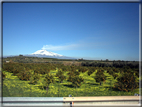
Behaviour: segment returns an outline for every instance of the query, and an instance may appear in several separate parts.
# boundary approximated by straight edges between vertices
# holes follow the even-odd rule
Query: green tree
[[[62,83],[65,78],[66,80],[66,78],[63,74],[63,73],[62,69],[58,69],[58,73],[57,71],[56,76],[57,77],[59,78],[59,82]]]
[[[19,79],[28,81],[29,79],[30,81],[31,76],[31,72],[26,70],[24,67],[22,70],[21,68],[21,70],[17,75]]]
[[[126,91],[127,92],[131,90],[132,91],[135,89],[137,89],[139,85],[138,86],[138,81],[136,79],[135,73],[131,74],[133,73],[131,73],[126,72],[121,75],[123,76],[119,76],[117,79],[118,83],[117,81],[114,85],[114,88],[122,91]]]
[[[30,83],[34,84],[38,84],[37,83],[40,78],[39,74],[34,72],[33,70],[30,70],[30,76],[31,74]]]
[[[43,87],[47,87],[46,88],[48,94],[49,85],[54,82],[54,80],[53,75],[52,75],[49,73],[45,74],[45,77],[43,83]]]
[[[108,73],[111,75],[113,75],[114,71],[112,69],[108,69],[107,72]]]
[[[114,73],[112,75],[114,78],[115,80],[117,76],[118,78],[118,74]]]
[[[68,81],[72,82],[72,85],[77,88],[81,86],[81,82],[84,82],[84,79],[81,77],[77,75],[71,75],[73,76],[69,76]]]
[[[89,77],[95,70],[95,68],[94,67],[90,67],[88,73]]]
[[[101,82],[106,80],[106,76],[104,74],[102,69],[101,69],[99,70],[98,70],[94,78],[96,81],[96,82],[100,82],[100,86],[101,84]]]
[[[68,73],[69,77],[68,76],[68,81],[72,82],[72,84],[73,86],[79,88],[77,87],[81,86],[81,82],[85,81],[84,80],[83,78],[78,75],[80,74],[79,71],[75,70],[77,69],[72,68],[72,69],[73,70]]]
[[[79,66],[78,69],[78,71],[83,73],[87,71],[87,68],[82,66]]]

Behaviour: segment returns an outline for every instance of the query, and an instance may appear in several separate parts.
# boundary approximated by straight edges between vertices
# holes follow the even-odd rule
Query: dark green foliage
[[[31,72],[29,71],[27,71],[23,68],[17,75],[19,79],[28,81],[31,77]]]
[[[122,74],[123,75],[117,78],[118,83],[117,81],[114,85],[116,86],[114,88],[122,91],[126,91],[127,92],[131,90],[131,91],[138,88],[138,82],[136,80],[136,76],[135,75],[131,73],[126,72]]]
[[[95,82],[100,82],[101,84],[101,82],[106,80],[106,76],[104,75],[103,70],[99,69],[97,72],[95,77],[93,78],[97,81]]]
[[[115,68],[112,70],[116,73],[120,72],[119,68]]]
[[[118,74],[114,73],[112,75],[114,78],[115,80],[117,76],[118,78]]]
[[[71,69],[73,70],[69,71],[68,76],[69,74],[68,81],[72,82],[72,84],[74,87],[78,87],[81,86],[81,82],[85,81],[84,80],[83,78],[78,75],[80,74],[79,71],[76,70],[75,66],[71,66]]]
[[[106,61],[108,62],[104,61],[103,62],[101,61],[92,62],[88,61],[83,61],[81,64],[81,66],[85,66],[90,67],[88,66],[99,67],[109,67],[122,68],[126,66],[128,66],[132,69],[133,68],[138,68],[139,66],[139,62],[138,61],[134,62],[136,61],[132,62],[134,61],[128,61],[130,62],[126,61]]]
[[[87,68],[85,67],[79,66],[78,69],[78,71],[83,73],[87,71]]]
[[[62,69],[62,71],[68,71],[68,67],[67,66],[63,66]]]
[[[72,72],[73,70],[73,72],[77,70],[75,69],[77,69],[75,65],[71,65],[70,67]]]
[[[135,69],[134,72],[137,77],[139,77],[139,69]]]
[[[71,67],[68,65],[64,67],[67,69],[65,70],[63,71],[71,71]]]
[[[89,77],[95,70],[95,68],[94,67],[90,67],[88,73]]]
[[[40,78],[39,74],[34,72],[35,71],[30,71],[31,78],[30,79],[30,83],[34,84],[38,84],[37,83]]]
[[[49,84],[53,83],[54,81],[53,75],[50,74],[50,73],[46,73],[48,74],[45,74],[44,83],[43,82],[43,86],[44,88],[45,86],[48,93]]]
[[[56,63],[56,67],[61,68],[63,72],[64,71],[70,71],[71,69],[72,68],[68,65],[60,64],[57,65]]]
[[[40,78],[40,77],[36,72],[33,76],[33,84],[37,84],[37,83]]]
[[[81,86],[81,82],[85,81],[84,80],[83,78],[78,76],[79,75],[71,75],[73,76],[69,76],[68,81],[72,82],[72,85],[75,87],[80,87]]]
[[[57,77],[59,78],[59,82],[62,83],[65,78],[66,80],[66,78],[63,74],[63,73],[62,69],[58,69],[58,73],[57,71],[56,76]]]
[[[106,72],[109,73],[111,75],[113,75],[114,71],[111,69],[110,69]]]
[[[49,73],[48,72],[45,76],[44,80],[45,80],[46,85],[50,85],[49,84],[54,82],[53,75],[52,75]]]
[[[55,68],[55,64],[51,64],[49,63],[45,64],[41,63],[37,64],[39,63],[36,64],[36,63],[29,64],[31,63],[4,63],[3,66],[3,70],[13,73],[13,75],[17,75],[19,73],[24,69],[28,71],[29,70],[34,70],[35,73],[44,74],[51,72],[50,71],[50,70],[54,70]]]
[[[40,74],[41,73],[42,75],[43,71],[42,73],[42,68],[36,67],[34,69],[34,73],[36,73]]]
[[[15,64],[13,71],[13,75],[16,75],[24,69],[24,67],[19,65],[18,67],[18,63],[16,66]]]
[[[77,68],[73,65],[71,67],[71,71],[69,71],[68,75],[79,75],[80,74],[78,70],[77,72]]]
[[[19,56],[24,56],[20,54]]]
[[[13,71],[14,67],[10,64],[12,63],[7,63],[3,64],[3,70],[13,73]]]

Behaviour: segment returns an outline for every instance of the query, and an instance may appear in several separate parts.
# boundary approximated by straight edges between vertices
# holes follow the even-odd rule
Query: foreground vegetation
[[[73,96],[111,96],[130,95],[134,95],[134,93],[138,93],[139,95],[139,69],[137,68],[132,68],[128,66],[122,67],[124,68],[108,67],[92,67],[69,65],[66,66],[62,64],[40,63],[3,63],[3,97],[57,97],[66,97],[70,94]]]

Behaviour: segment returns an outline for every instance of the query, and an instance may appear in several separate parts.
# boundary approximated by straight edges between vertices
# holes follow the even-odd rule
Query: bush
[[[85,81],[84,80],[83,78],[78,75],[80,74],[79,71],[76,70],[74,66],[71,66],[71,69],[73,70],[69,71],[68,76],[69,74],[68,81],[72,82],[72,84],[74,87],[78,87],[81,86],[81,82]]]
[[[8,72],[13,73],[13,71],[14,67],[12,63],[6,63],[8,64],[3,64],[3,70],[8,71]]]
[[[62,83],[65,78],[66,80],[66,78],[63,74],[62,69],[58,69],[58,73],[57,71],[56,76],[57,77],[59,78],[59,82]]]
[[[17,66],[19,65],[15,66],[14,65],[13,74],[13,75],[17,75],[18,73],[22,71],[23,67],[21,66]]]
[[[90,67],[88,73],[89,77],[95,70],[95,68],[94,67]]]
[[[30,81],[31,76],[31,72],[30,71],[26,71],[23,67],[22,71],[20,71],[17,75],[19,79],[28,81],[29,79]]]
[[[126,91],[127,92],[131,90],[131,91],[138,88],[138,85],[139,87],[137,80],[136,82],[136,78],[135,74],[130,73],[126,72],[122,74],[123,75],[119,77],[118,76],[117,81],[119,81],[114,84],[114,88],[122,91]]]
[[[73,75],[71,76],[75,75],[79,75],[80,74],[79,71],[78,72],[74,66],[71,66],[71,71],[69,71],[68,75]]]
[[[30,79],[30,83],[34,84],[38,84],[37,83],[40,78],[39,74],[35,73],[34,71],[30,71],[31,78]]]
[[[114,77],[115,80],[117,76],[118,78],[118,74],[114,73],[113,74],[112,76]]]
[[[81,82],[85,81],[84,80],[83,78],[76,75],[72,75],[74,76],[69,76],[68,81],[72,82],[72,84],[74,87],[78,87],[77,88],[81,86]]]
[[[49,84],[54,82],[53,74],[52,76],[50,73],[46,73],[48,74],[45,74],[44,83],[43,81],[43,86],[44,88],[45,86],[48,93],[49,85]]]
[[[106,72],[109,73],[111,75],[113,75],[114,71],[111,69],[110,69]]]
[[[88,68],[79,66],[78,69],[78,71],[83,73],[87,71],[87,69]]]
[[[106,76],[104,75],[103,70],[99,69],[101,70],[98,70],[95,77],[93,78],[97,81],[95,82],[100,82],[100,86],[101,84],[101,82],[106,80]]]

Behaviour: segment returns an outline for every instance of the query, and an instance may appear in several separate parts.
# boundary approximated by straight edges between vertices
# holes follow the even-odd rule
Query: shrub
[[[119,71],[119,69],[117,68],[113,68],[113,72],[118,73]]]
[[[3,70],[13,73],[13,71],[14,67],[12,63],[6,63],[8,64],[3,64]]]
[[[106,72],[109,73],[111,75],[113,75],[114,71],[111,69],[110,69]]]
[[[18,66],[18,65],[14,67],[13,71],[13,75],[17,75],[21,70],[22,72],[23,67],[22,66]]]
[[[30,71],[31,78],[30,79],[30,83],[34,84],[38,84],[37,83],[40,78],[39,74],[35,73],[34,71]]]
[[[101,84],[101,82],[106,80],[106,76],[104,75],[103,70],[99,69],[101,70],[98,70],[95,77],[93,78],[97,81],[95,82],[100,82],[100,86]]]
[[[115,80],[117,76],[118,78],[118,74],[114,73],[112,75],[114,78]]]
[[[94,67],[90,67],[88,73],[89,77],[95,70],[95,68]]]
[[[79,73],[80,75],[79,71],[77,71],[74,67],[73,65],[71,68],[73,70],[69,71],[68,76],[69,74],[68,81],[72,82],[72,84],[74,87],[78,87],[81,86],[81,82],[83,82],[85,80],[81,77],[79,77]]]
[[[119,81],[114,84],[114,88],[122,91],[126,91],[127,92],[131,90],[131,91],[137,88],[138,88],[138,85],[139,87],[137,80],[136,82],[136,78],[135,74],[130,73],[126,72],[122,74],[123,75],[119,77],[118,76],[117,81]]]
[[[79,66],[78,69],[78,71],[83,73],[87,71],[87,68],[85,67]]]
[[[62,69],[62,71],[67,71],[68,70],[67,66],[63,66]]]
[[[29,79],[30,81],[31,76],[31,72],[29,71],[24,70],[26,69],[22,69],[22,71],[20,71],[17,75],[19,79],[28,81]]]
[[[66,80],[66,78],[63,74],[62,69],[58,69],[58,73],[57,71],[56,76],[57,77],[59,78],[59,82],[62,83],[65,78]]]
[[[79,71],[77,71],[75,67],[71,67],[71,71],[69,71],[68,75],[79,75],[80,74]]]
[[[85,81],[84,80],[83,78],[78,76],[79,75],[72,75],[74,76],[69,76],[68,81],[72,82],[72,84],[74,87],[78,87],[77,88],[81,86],[81,82]]]
[[[48,74],[45,74],[43,85],[44,88],[45,86],[48,93],[49,85],[49,84],[54,82],[53,74],[52,76],[50,73],[46,73]]]

